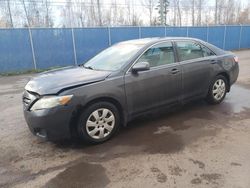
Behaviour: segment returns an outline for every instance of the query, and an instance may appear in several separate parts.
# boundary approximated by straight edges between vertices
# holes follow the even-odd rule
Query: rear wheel
[[[212,104],[218,104],[222,102],[226,95],[228,83],[226,78],[224,76],[220,75],[219,75],[215,77],[215,78],[211,84],[209,88],[209,90],[208,94],[206,98],[209,103]]]
[[[100,102],[93,104],[86,108],[81,115],[79,119],[77,127],[78,135],[84,140],[91,143],[101,143],[106,141],[111,138],[118,129],[119,127],[120,121],[120,117],[119,112],[116,107],[112,104],[108,102]]]

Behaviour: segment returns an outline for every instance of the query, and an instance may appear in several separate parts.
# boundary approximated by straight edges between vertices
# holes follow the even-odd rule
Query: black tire
[[[103,143],[104,142],[110,139],[118,130],[120,126],[120,114],[116,106],[109,102],[97,102],[87,107],[81,114],[78,120],[77,126],[77,130],[79,138],[86,142],[93,144]],[[87,121],[91,114],[97,110],[99,109],[106,109],[110,110],[113,114],[115,122],[114,120],[114,123],[113,128],[108,135],[103,138],[101,138],[97,139],[92,137],[88,134],[87,127]],[[106,130],[103,131],[108,131],[107,129],[103,128],[104,129]]]
[[[224,99],[228,90],[228,80],[222,75],[217,75],[213,80],[210,85],[209,90],[207,95],[206,100],[209,104],[217,104],[221,103]],[[221,95],[219,99],[216,99],[215,95],[213,93],[213,89],[215,84],[218,80],[222,80],[225,84],[225,91],[223,95]]]

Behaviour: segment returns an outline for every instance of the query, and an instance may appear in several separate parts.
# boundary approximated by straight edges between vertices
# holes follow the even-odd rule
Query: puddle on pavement
[[[203,182],[207,184],[207,185],[209,184],[213,184],[218,185],[218,181],[222,178],[222,175],[217,173],[212,173],[214,174],[201,174],[200,177],[196,178],[191,180],[191,184],[201,184]]]
[[[104,187],[109,183],[109,179],[107,177],[105,173],[105,170],[101,165],[97,164],[91,164],[83,162],[79,163],[77,163],[74,165],[68,168],[62,172],[58,174],[55,178],[51,179],[45,186],[47,188],[58,188],[65,187],[69,188],[82,187],[87,187],[85,188],[92,187],[90,188],[96,187],[96,188],[100,187],[100,188]]]
[[[17,182],[21,181],[31,175],[29,171],[24,171],[14,168],[9,165],[5,165],[0,163],[0,187],[11,187],[10,184],[15,184]]]
[[[229,110],[232,113],[239,113],[245,110],[246,109],[250,109],[250,90],[240,86],[236,85],[234,85],[231,89],[230,93],[228,93],[228,95],[225,99],[225,101],[221,104],[220,108],[224,108]]]

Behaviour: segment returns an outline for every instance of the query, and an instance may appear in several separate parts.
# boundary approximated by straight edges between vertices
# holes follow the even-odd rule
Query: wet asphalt
[[[193,102],[170,110],[164,110],[143,116],[129,123],[127,127],[121,129],[113,139],[101,145],[88,145],[78,142],[66,140],[54,143],[41,140],[33,136],[29,131],[23,117],[21,97],[24,86],[32,75],[25,75],[5,77],[0,77],[0,187],[103,187],[207,187],[246,188],[250,187],[250,73],[250,50],[235,52],[240,58],[240,74],[238,80],[226,97],[225,101],[219,105],[209,105],[202,100]]]

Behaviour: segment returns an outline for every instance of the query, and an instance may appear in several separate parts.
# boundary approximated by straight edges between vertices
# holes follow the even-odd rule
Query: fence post
[[[223,46],[224,51],[225,49],[226,36],[227,26],[225,25],[224,29],[224,33]]]
[[[29,34],[30,42],[32,53],[33,62],[35,70],[37,70],[37,67],[35,55],[34,48],[32,35],[30,27],[28,27]]]
[[[187,30],[186,35],[188,38],[189,32],[188,26],[187,25]]]
[[[165,27],[165,38],[166,36],[166,25]]]
[[[139,26],[138,28],[139,36],[139,40],[141,37],[141,26]]]
[[[109,45],[110,47],[112,43],[111,39],[111,36],[110,27],[108,27],[108,33],[109,41]]]
[[[207,33],[206,40],[208,43],[209,35],[209,25],[207,25]]]
[[[76,50],[75,43],[74,29],[72,28],[71,28],[72,39],[73,49],[74,57],[75,65],[79,64],[77,62]]]
[[[240,26],[241,27],[240,30],[239,43],[239,50],[241,48],[241,44],[242,32],[243,27],[241,23]]]

